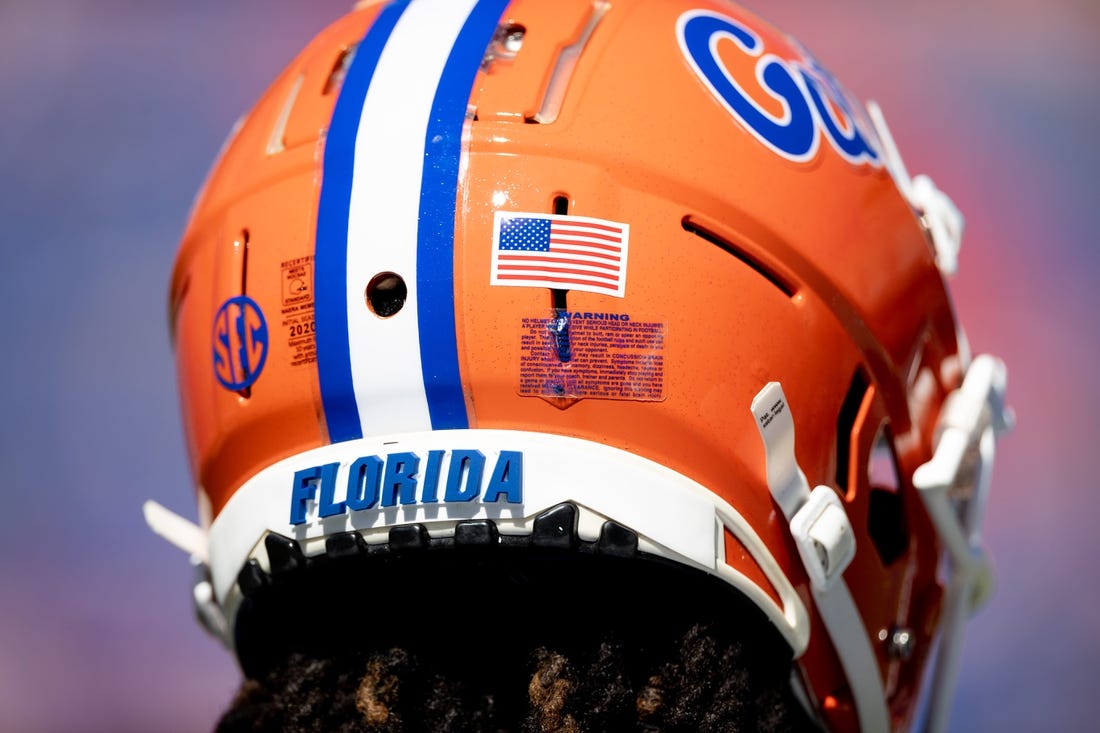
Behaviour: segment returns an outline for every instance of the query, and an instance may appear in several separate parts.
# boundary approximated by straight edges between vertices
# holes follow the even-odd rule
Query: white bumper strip
[[[239,592],[235,587],[238,572],[251,556],[266,561],[261,540],[268,531],[296,539],[308,556],[323,551],[323,537],[355,529],[372,541],[383,541],[388,527],[419,522],[434,536],[448,536],[456,522],[484,518],[496,521],[501,534],[530,534],[534,516],[565,501],[633,529],[644,550],[715,574],[742,591],[761,608],[800,657],[809,641],[808,612],[762,540],[734,508],[694,481],[659,464],[618,449],[585,440],[539,433],[489,430],[450,430],[368,438],[328,445],[288,458],[260,472],[238,489],[210,527],[209,552],[212,579],[217,601],[232,614]],[[784,602],[778,606],[766,592],[724,562],[723,527],[729,529],[748,550]],[[354,467],[359,481],[350,483],[360,494],[351,498],[353,505],[364,506],[370,498],[365,485],[383,486],[370,508],[349,510],[348,481]],[[514,472],[521,464],[520,489],[504,468]]]

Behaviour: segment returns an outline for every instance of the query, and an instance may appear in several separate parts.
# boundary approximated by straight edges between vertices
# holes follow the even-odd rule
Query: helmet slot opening
[[[842,494],[846,495],[846,500],[851,500],[852,495],[849,491],[849,481],[850,461],[854,443],[853,429],[869,385],[868,380],[861,368],[857,367],[837,417],[836,474],[836,483]]]
[[[328,95],[340,88],[354,57],[358,44],[353,44],[342,49],[335,61],[329,75],[323,88],[322,95]]]
[[[891,433],[888,424],[882,424],[879,429],[867,460],[867,474],[870,487],[868,517],[868,532],[883,564],[890,565],[903,555],[908,548],[908,528],[900,489],[901,481]]]
[[[250,245],[250,233],[248,229],[243,229],[238,240],[234,244],[239,248],[241,265],[240,272],[240,295],[247,295],[248,260]]]
[[[238,238],[233,242],[234,248],[239,252],[240,272],[240,295],[245,296],[248,292],[248,260],[250,248],[250,231],[246,228],[242,229]],[[237,393],[242,402],[251,399],[251,384],[238,390]]]
[[[727,253],[732,255],[762,276],[789,298],[794,296],[796,289],[777,273],[724,237],[702,226],[689,215],[683,217],[681,222],[683,229],[718,247]]]

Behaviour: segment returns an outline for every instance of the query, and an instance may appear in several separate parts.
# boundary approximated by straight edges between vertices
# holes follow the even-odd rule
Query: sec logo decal
[[[220,384],[230,391],[238,391],[248,388],[258,379],[266,360],[269,344],[268,328],[262,312],[256,302],[246,295],[231,298],[221,305],[214,319],[213,336],[213,363],[215,375]]]

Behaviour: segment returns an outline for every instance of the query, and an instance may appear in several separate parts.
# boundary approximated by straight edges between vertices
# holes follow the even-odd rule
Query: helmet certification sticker
[[[247,295],[239,295],[225,301],[215,315],[213,327],[213,347],[212,351],[214,372],[218,382],[228,390],[237,391],[250,387],[258,378],[264,366],[269,348],[269,337],[267,324],[259,305]]]
[[[641,401],[660,401],[664,399],[664,352],[667,323],[635,320],[627,313],[612,313],[556,311],[547,318],[522,318],[520,344],[519,393],[524,396],[582,399],[586,398]]]
[[[281,325],[287,337],[287,344],[292,366],[300,366],[317,362],[317,351],[315,337],[313,255],[288,260],[281,263],[282,303],[281,314],[283,318]]]

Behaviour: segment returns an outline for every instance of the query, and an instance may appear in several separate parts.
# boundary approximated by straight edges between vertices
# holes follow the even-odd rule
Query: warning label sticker
[[[522,318],[519,378],[519,394],[526,396],[655,401],[664,400],[664,351],[667,324],[661,322],[633,321],[628,314],[555,311],[549,318]]]
[[[316,351],[313,290],[313,256],[308,256],[281,262],[282,280],[282,325],[287,341],[292,366],[299,366],[316,362]]]

